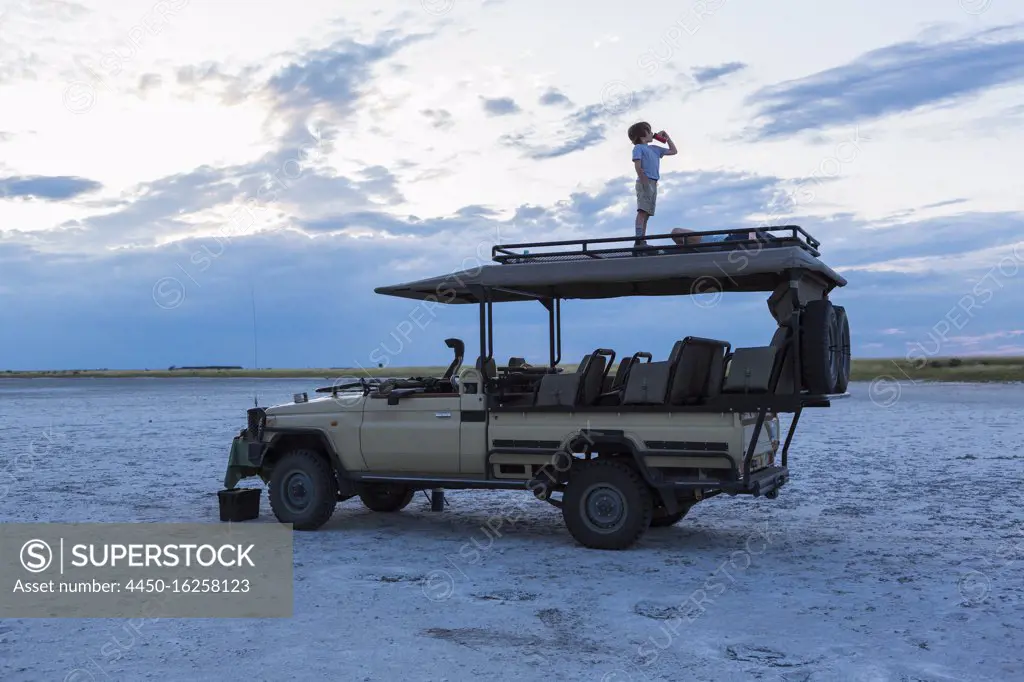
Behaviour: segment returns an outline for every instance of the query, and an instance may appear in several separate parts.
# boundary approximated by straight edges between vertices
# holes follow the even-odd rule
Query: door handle
[[[452,415],[450,411],[446,411],[442,412],[437,412],[435,413],[435,417],[440,418],[451,418]]]

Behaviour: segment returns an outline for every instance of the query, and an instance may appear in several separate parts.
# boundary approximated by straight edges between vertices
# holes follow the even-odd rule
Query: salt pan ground
[[[636,548],[621,552],[588,551],[572,542],[558,511],[525,493],[452,491],[445,513],[432,513],[423,495],[401,514],[373,514],[354,499],[343,503],[321,531],[294,535],[294,618],[277,620],[154,620],[133,630],[125,620],[0,620],[0,677],[4,682],[50,680],[448,680],[557,678],[611,682],[650,680],[920,681],[1024,679],[1024,512],[1020,487],[1024,465],[1024,393],[1019,386],[903,384],[887,387],[853,384],[851,399],[805,413],[791,455],[793,479],[777,500],[719,497],[700,504],[676,527],[651,530]],[[230,438],[242,425],[256,388],[264,405],[316,386],[314,380],[78,380],[11,380],[0,383],[0,522],[217,522],[216,498]],[[259,523],[274,523],[264,495]]]

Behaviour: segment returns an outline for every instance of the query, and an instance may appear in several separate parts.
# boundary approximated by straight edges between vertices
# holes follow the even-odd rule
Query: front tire
[[[412,501],[415,491],[405,486],[389,484],[367,484],[360,489],[359,496],[365,506],[374,512],[396,512],[405,508]]]
[[[291,523],[295,530],[315,530],[329,520],[337,504],[338,488],[334,475],[326,459],[314,450],[300,448],[286,453],[274,466],[269,483],[269,498],[272,511],[280,523]]]
[[[584,546],[595,549],[618,550],[625,549],[635,544],[650,526],[653,513],[653,498],[651,491],[633,467],[621,461],[596,459],[573,467],[563,497],[562,512],[565,523],[571,535]]]

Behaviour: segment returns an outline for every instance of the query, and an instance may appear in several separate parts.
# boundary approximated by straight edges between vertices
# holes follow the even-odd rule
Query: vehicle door
[[[363,417],[360,429],[360,443],[363,457],[370,471],[377,473],[393,472],[435,474],[457,474],[459,470],[460,444],[460,397],[458,393],[414,393],[402,395],[396,390],[399,395],[383,396],[371,393],[364,406]]]

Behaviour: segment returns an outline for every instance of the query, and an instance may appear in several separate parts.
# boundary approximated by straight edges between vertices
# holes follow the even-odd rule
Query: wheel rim
[[[596,532],[605,533],[612,533],[622,527],[625,521],[627,504],[624,497],[620,491],[606,484],[596,484],[589,487],[583,496],[583,519],[587,526]]]
[[[314,492],[314,486],[311,477],[303,471],[293,471],[286,476],[282,488],[282,501],[289,512],[300,513],[306,510],[311,504]]]

